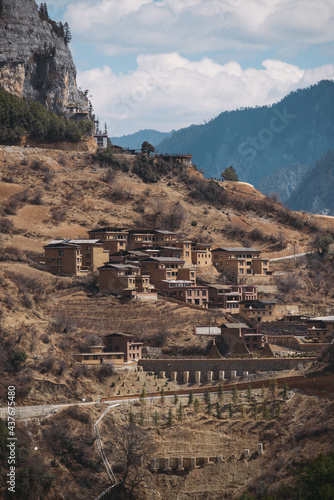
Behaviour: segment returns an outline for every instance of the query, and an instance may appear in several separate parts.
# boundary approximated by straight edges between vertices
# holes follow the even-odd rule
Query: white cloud
[[[115,55],[126,53],[155,53],[178,51],[187,54],[204,53],[208,51],[224,50],[233,48],[247,50],[262,48],[269,49],[278,46],[289,46],[293,43],[301,47],[316,44],[329,42],[334,40],[333,0],[287,0],[121,0],[74,0],[68,5],[64,18],[68,20],[76,40],[82,39],[94,43],[99,42],[104,54]]]
[[[88,88],[93,96],[94,110],[102,122],[107,121],[110,135],[120,135],[146,128],[154,128],[158,130],[165,131],[202,122],[215,116],[223,111],[244,107],[274,103],[293,90],[313,84],[322,79],[334,79],[334,63],[314,69],[305,69],[277,60],[265,60],[261,69],[248,68],[243,70],[239,63],[232,61],[222,66],[207,57],[194,62],[176,53],[155,55],[142,55],[138,57],[136,70],[125,74],[115,75],[110,67],[92,69],[78,74],[78,80],[81,88]]]

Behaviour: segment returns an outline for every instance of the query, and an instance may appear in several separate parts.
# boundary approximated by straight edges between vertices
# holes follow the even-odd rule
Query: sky
[[[292,91],[312,85],[323,79],[334,79],[334,0],[69,0],[48,0],[50,18],[69,22],[72,35],[70,47],[77,70],[78,86],[83,90],[88,89],[95,112],[101,124],[107,123],[109,136],[120,136],[148,128],[165,132],[207,122],[223,111],[275,103]]]

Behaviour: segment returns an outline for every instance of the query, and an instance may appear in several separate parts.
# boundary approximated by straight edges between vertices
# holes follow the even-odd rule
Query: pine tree
[[[283,390],[283,399],[286,400],[288,399],[288,395],[289,389],[287,382],[285,380]]]
[[[221,403],[223,400],[223,391],[221,383],[218,387],[218,399]]]
[[[174,404],[175,406],[179,403],[178,402],[179,399],[177,394],[175,394],[174,397]]]
[[[163,405],[165,401],[164,389],[162,386],[161,391],[161,404]]]
[[[146,399],[146,391],[145,387],[143,387],[140,397],[140,403],[142,404],[146,404],[145,397]]]
[[[270,415],[268,407],[266,401],[263,405],[263,418],[265,419],[269,419],[270,417]]]
[[[281,418],[282,410],[282,406],[280,401],[277,402],[276,414],[276,418],[279,420]]]
[[[274,376],[270,381],[270,389],[272,396],[273,399],[275,399],[277,392],[277,387],[278,385],[276,380]]]
[[[168,419],[168,425],[171,426],[172,426],[173,422],[173,412],[171,407],[169,408]]]
[[[250,402],[252,398],[252,390],[250,385],[249,383],[247,390],[247,401]]]
[[[196,398],[195,397],[194,406],[194,410],[196,414],[199,412],[200,407],[200,403],[198,399]]]
[[[244,419],[245,421],[246,415],[246,413],[244,405],[241,405],[240,409],[243,421]]]
[[[155,426],[157,427],[159,422],[159,415],[156,409],[153,417],[153,418]]]
[[[221,419],[222,412],[221,410],[221,406],[219,401],[217,401],[216,406],[216,417],[219,419]]]
[[[144,414],[142,410],[141,409],[140,416],[140,425],[143,426],[144,424]]]
[[[134,424],[134,415],[132,411],[133,410],[130,410],[129,415],[129,422],[130,424]]]
[[[232,399],[234,404],[236,404],[238,401],[238,391],[235,385],[233,385],[232,392]]]
[[[238,175],[237,174],[233,166],[229,166],[231,167],[227,167],[221,174],[222,179],[226,181],[239,181]]]
[[[204,400],[206,404],[210,401],[210,393],[208,389],[206,387],[204,395]]]
[[[179,404],[178,414],[178,418],[181,423],[183,420],[183,407],[181,401]]]
[[[66,47],[70,42],[72,38],[72,37],[69,26],[67,22],[65,22],[63,26],[63,36]]]
[[[261,395],[263,401],[265,398],[265,387],[263,383],[261,389]]]
[[[194,400],[193,393],[194,392],[190,391],[188,401],[188,406],[192,405]]]
[[[234,414],[234,409],[231,403],[229,403],[229,417],[232,418]]]
[[[206,411],[208,415],[211,415],[212,407],[211,401],[210,399],[207,403],[207,407]]]

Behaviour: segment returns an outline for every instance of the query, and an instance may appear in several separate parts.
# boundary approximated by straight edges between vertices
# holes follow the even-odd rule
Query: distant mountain
[[[269,194],[277,192],[279,193],[281,201],[285,203],[287,202],[292,194],[297,188],[303,177],[308,168],[307,166],[304,166],[299,163],[295,163],[286,167],[281,167],[277,169],[270,175],[262,180],[259,186],[259,190],[264,193]]]
[[[313,213],[322,213],[328,215],[334,215],[334,199],[333,195],[334,189],[334,151],[330,150],[325,154],[308,169],[301,180],[298,187],[287,201],[288,206],[293,209],[302,210]]]
[[[234,166],[241,180],[249,182],[259,188],[261,186],[267,194],[272,191],[278,192],[285,200],[296,187],[303,172],[329,150],[334,148],[334,81],[324,80],[313,86],[292,92],[278,103],[271,106],[248,108],[224,112],[204,125],[193,125],[175,132],[172,136],[164,139],[157,147],[160,153],[193,153],[193,163],[204,169],[206,177],[220,177],[221,172],[229,165]],[[296,164],[301,165],[296,169]]]
[[[160,132],[155,130],[149,129],[144,129],[146,130],[141,130],[135,133],[118,137],[110,137],[111,142],[116,145],[123,147],[128,147],[131,149],[139,149],[144,141],[147,141],[155,147],[159,143],[166,138],[170,137],[174,132],[174,130],[168,133]]]

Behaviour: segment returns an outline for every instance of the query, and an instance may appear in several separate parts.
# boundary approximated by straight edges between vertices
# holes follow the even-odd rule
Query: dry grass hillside
[[[275,201],[275,196],[267,198],[248,184],[207,181],[195,170],[174,168],[160,161],[154,165],[147,160],[111,158],[107,163],[88,152],[0,146],[0,360],[0,407],[6,403],[7,386],[16,383],[18,405],[77,402],[84,398],[93,401],[104,395],[139,394],[144,386],[151,390],[156,390],[157,381],[146,382],[145,375],[127,369],[116,374],[103,368],[83,367],[73,361],[72,353],[85,351],[89,345],[100,343],[104,334],[117,330],[129,332],[150,346],[156,346],[171,355],[204,355],[208,349],[207,340],[193,339],[193,325],[220,324],[225,317],[219,312],[190,309],[182,305],[160,300],[149,304],[138,302],[126,304],[111,296],[102,296],[98,293],[95,275],[74,278],[58,277],[47,273],[39,262],[45,244],[53,238],[85,238],[88,230],[99,225],[146,226],[172,229],[185,237],[218,245],[259,247],[268,256],[275,257],[314,249],[314,240],[325,234],[334,234],[333,218],[291,212]],[[290,421],[302,422],[300,429],[307,425],[303,411],[311,411],[311,397],[300,396],[293,398],[282,422],[260,423],[229,419],[226,412],[224,422],[201,413],[198,419],[191,410],[185,410],[188,420],[168,426],[166,410],[161,407],[161,427],[157,429],[146,421],[147,431],[155,437],[161,454],[166,453],[165,443],[170,441],[172,452],[182,452],[181,443],[194,443],[193,453],[211,453],[214,449],[206,444],[217,440],[224,455],[242,448],[253,447],[258,440],[273,444],[265,458],[246,464],[239,460],[221,463],[218,476],[213,466],[177,476],[150,475],[146,483],[151,489],[139,491],[137,498],[188,499],[234,498],[254,481],[268,460],[268,470],[276,482],[289,475],[289,469],[296,460],[293,424],[287,426]],[[45,486],[28,498],[90,498],[99,493],[106,483],[105,473],[95,448],[91,424],[101,413],[100,407],[76,411],[62,411],[54,420],[38,421],[30,428],[21,430],[21,441],[30,445],[35,439],[43,454]],[[316,306],[317,311],[326,312],[334,306],[334,296],[331,286],[332,262],[329,256],[315,257],[272,265],[273,269],[283,273],[274,296],[286,304],[295,304],[303,310]],[[50,467],[52,452],[42,439],[59,420],[63,427],[68,422],[67,454],[56,467]],[[330,402],[324,399],[317,409],[318,418],[324,421],[333,409]],[[324,442],[317,447],[311,439],[309,457],[317,451],[328,451]],[[291,444],[291,452],[285,462],[281,457],[286,439]],[[48,473],[55,475],[55,486],[48,486]],[[39,461],[33,456],[31,462],[37,475]],[[305,454],[303,440],[299,442],[300,454]],[[197,444],[195,436],[198,429],[200,438]],[[329,441],[333,444],[331,427]]]

